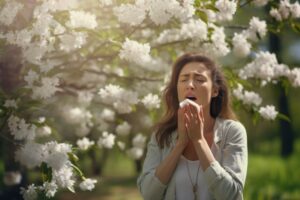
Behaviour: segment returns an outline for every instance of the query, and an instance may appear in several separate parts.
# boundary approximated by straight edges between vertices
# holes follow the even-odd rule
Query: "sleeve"
[[[147,148],[147,152],[143,166],[142,172],[140,176],[138,177],[137,182],[138,189],[139,189],[142,195],[145,200],[151,200],[156,199],[158,200],[163,199],[165,191],[167,187],[167,186],[160,182],[160,180],[155,176],[155,172],[156,168],[160,163],[162,159],[161,149],[159,148],[154,134],[153,134],[150,141],[149,142]]]
[[[243,189],[245,182],[247,170],[248,161],[247,138],[246,131],[243,125],[239,122],[231,121],[231,122],[227,131],[227,138],[224,145],[223,150],[223,158],[220,165],[219,161],[215,161],[205,170],[204,176],[208,184],[209,190],[217,200],[222,199],[228,200],[232,200],[243,199]]]

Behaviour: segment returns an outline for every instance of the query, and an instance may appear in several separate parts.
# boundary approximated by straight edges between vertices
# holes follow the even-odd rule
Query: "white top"
[[[175,180],[176,190],[175,188],[176,194],[176,200],[194,200],[194,196],[192,183],[194,186],[196,182],[197,172],[199,168],[198,177],[197,183],[198,185],[197,194],[198,200],[203,200],[208,199],[208,188],[204,178],[204,174],[200,165],[200,161],[199,160],[193,161],[189,160],[183,156],[181,156],[176,169],[175,172]],[[192,181],[191,183],[190,177],[191,177]],[[189,167],[189,172],[188,174],[188,169]],[[188,163],[188,168],[187,169],[187,165]],[[190,176],[189,175],[190,172]]]
[[[243,125],[236,121],[224,119],[217,117],[214,128],[214,138],[212,148],[212,152],[216,160],[204,171],[203,176],[209,191],[207,200],[239,200],[243,199],[243,189],[245,182],[247,171],[248,156],[247,147],[247,138],[246,131]],[[171,144],[161,149],[158,145],[154,133],[152,136],[148,144],[146,157],[144,163],[142,172],[138,178],[137,183],[139,189],[142,195],[144,200],[172,200],[176,199],[176,176],[173,175],[170,181],[166,184],[164,184],[156,177],[155,172],[157,167],[170,153],[175,146],[178,134],[175,130],[171,136]]]

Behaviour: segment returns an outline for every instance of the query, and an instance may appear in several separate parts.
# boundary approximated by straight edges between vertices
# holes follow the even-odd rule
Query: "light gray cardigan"
[[[243,125],[236,121],[217,118],[214,127],[214,141],[211,148],[213,154],[216,160],[205,170],[204,177],[208,186],[210,195],[209,199],[236,200],[243,199],[243,189],[246,177],[248,160],[247,141],[246,131]],[[175,131],[172,135],[171,146],[160,149],[153,133],[152,137],[148,144],[146,157],[144,163],[142,172],[137,181],[138,187],[142,195],[145,200],[175,200],[175,187],[176,189],[174,175],[166,186],[155,176],[155,169],[170,152],[175,145],[177,137],[177,132]]]

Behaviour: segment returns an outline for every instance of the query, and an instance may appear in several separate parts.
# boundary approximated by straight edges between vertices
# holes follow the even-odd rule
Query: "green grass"
[[[249,154],[249,160],[248,171],[246,184],[244,192],[245,198],[249,200],[254,199],[300,199],[300,172],[298,169],[300,165],[300,162],[297,155],[293,155],[293,156],[287,159],[283,159],[277,156],[270,156],[254,154]]]

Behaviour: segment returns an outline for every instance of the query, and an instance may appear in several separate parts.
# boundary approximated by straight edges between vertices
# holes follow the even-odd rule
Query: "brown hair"
[[[211,72],[211,76],[214,87],[215,85],[218,89],[218,96],[211,98],[210,107],[210,113],[213,118],[215,118],[219,116],[225,119],[231,119],[236,120],[236,117],[231,107],[229,92],[225,78],[221,71],[211,59],[198,53],[186,53],[177,59],[173,66],[172,73],[170,81],[164,90],[163,99],[165,104],[166,110],[162,118],[155,126],[155,133],[156,139],[161,149],[165,145],[169,146],[172,132],[177,129],[177,112],[179,108],[179,103],[177,91],[177,84],[179,75],[182,69],[187,63],[194,62],[198,62],[204,64]]]

